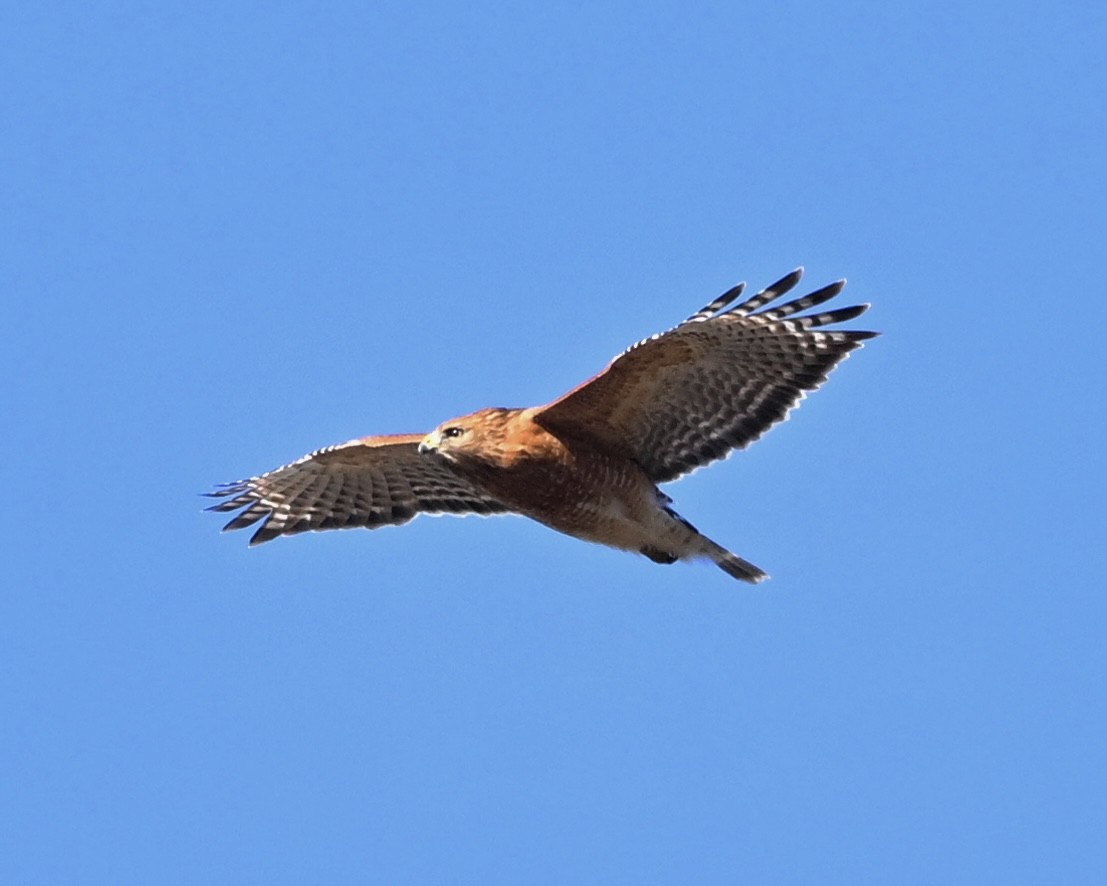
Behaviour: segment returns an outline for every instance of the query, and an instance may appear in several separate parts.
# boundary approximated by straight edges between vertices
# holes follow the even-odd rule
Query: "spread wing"
[[[535,413],[534,420],[552,432],[584,439],[604,449],[636,460],[654,482],[665,482],[749,444],[787,415],[807,391],[817,388],[842,359],[876,333],[859,331],[825,331],[822,327],[857,317],[868,308],[868,304],[797,316],[835,297],[846,284],[843,280],[772,309],[768,305],[799,283],[801,268],[732,308],[744,286],[736,286],[673,329],[636,344],[614,360],[605,370]]]
[[[224,499],[207,510],[227,513],[245,508],[225,525],[224,530],[240,529],[263,521],[250,540],[252,546],[279,536],[314,530],[360,527],[371,528],[405,523],[421,512],[462,514],[467,513],[490,514],[504,512],[504,506],[479,490],[452,469],[445,460],[425,457],[416,452],[421,437],[413,434],[362,438],[320,449],[288,465],[256,477],[223,485],[207,495]]]

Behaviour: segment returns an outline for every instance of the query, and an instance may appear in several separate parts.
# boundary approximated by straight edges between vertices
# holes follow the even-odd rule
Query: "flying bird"
[[[208,495],[222,499],[208,510],[239,513],[223,527],[229,531],[257,524],[250,545],[305,531],[403,524],[421,513],[522,514],[569,536],[641,554],[659,564],[706,558],[734,578],[756,584],[767,577],[764,571],[703,535],[673,509],[672,501],[658,486],[750,444],[780,420],[850,352],[878,333],[824,328],[862,315],[868,304],[802,315],[840,294],[844,279],[774,308],[771,304],[799,283],[802,267],[737,305],[745,284],[735,286],[673,328],[633,345],[597,374],[549,404],[527,408],[489,408],[443,422],[429,434],[370,436],[322,448],[274,471],[220,486]]]

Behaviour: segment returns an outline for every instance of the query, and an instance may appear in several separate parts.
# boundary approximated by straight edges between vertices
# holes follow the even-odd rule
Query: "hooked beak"
[[[417,451],[420,455],[437,452],[437,442],[434,434],[429,434],[418,444]]]

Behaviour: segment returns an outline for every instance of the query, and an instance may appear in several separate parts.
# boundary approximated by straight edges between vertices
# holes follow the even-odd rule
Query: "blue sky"
[[[5,882],[162,883],[433,882],[1102,882],[1107,824],[1103,364],[1107,15],[1100,4],[327,4],[152,4],[29,3],[0,12],[0,258],[5,552],[0,571],[0,878]],[[221,536],[196,493],[357,435],[421,431],[478,406],[543,403],[590,375],[630,342],[671,325],[740,279],[760,287],[802,263],[811,287],[848,276],[845,302],[872,301],[865,325],[885,332],[752,449],[667,487],[688,519],[773,575],[754,590],[705,565],[667,567],[560,536],[522,519],[420,519],[400,529],[311,534],[248,550],[243,534]]]

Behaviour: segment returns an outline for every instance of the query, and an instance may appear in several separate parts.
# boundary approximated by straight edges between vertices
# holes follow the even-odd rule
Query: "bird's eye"
[[[444,429],[441,436],[444,438],[455,438],[461,436],[464,432],[464,428],[453,426]]]

